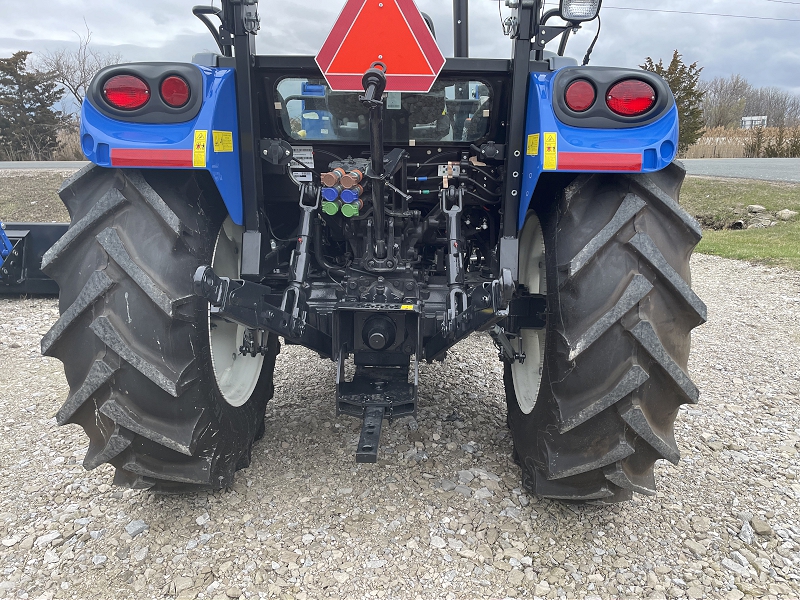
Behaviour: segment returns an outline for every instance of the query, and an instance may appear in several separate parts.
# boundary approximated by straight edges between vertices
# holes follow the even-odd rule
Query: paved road
[[[755,179],[773,181],[800,182],[800,158],[775,158],[773,159],[690,159],[682,161],[686,167],[689,175],[702,175],[722,177]]]
[[[723,177],[757,179],[772,181],[800,182],[800,159],[690,159],[682,161],[691,175],[702,175]],[[0,170],[9,169],[52,169],[61,170],[78,169],[88,163],[84,162],[0,162]]]
[[[55,170],[68,170],[72,169],[76,170],[81,168],[89,162],[87,161],[49,161],[45,162],[23,161],[0,161],[0,170],[17,169]]]

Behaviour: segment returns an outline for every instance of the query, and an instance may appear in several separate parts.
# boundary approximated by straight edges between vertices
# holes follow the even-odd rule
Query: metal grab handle
[[[213,15],[215,16],[221,14],[222,9],[217,7],[205,5],[197,5],[193,7],[192,12],[195,16],[206,15]]]
[[[221,18],[222,9],[216,7],[199,5],[192,8],[193,14],[204,23],[212,35],[221,53],[224,55],[224,47],[219,30],[215,26],[208,17],[209,15]]]

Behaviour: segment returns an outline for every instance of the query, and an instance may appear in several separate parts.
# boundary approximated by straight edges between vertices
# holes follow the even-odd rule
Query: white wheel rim
[[[209,306],[209,338],[213,371],[219,389],[226,402],[235,407],[243,406],[251,397],[258,382],[265,358],[260,354],[254,357],[240,355],[239,350],[246,328],[213,315]],[[234,224],[228,217],[222,226],[216,240],[212,262],[212,268],[217,275],[239,280],[241,272],[241,243],[243,228]],[[259,333],[255,341],[261,342]]]
[[[515,393],[520,410],[527,415],[533,411],[539,394],[544,364],[545,330],[521,329],[519,337],[520,353],[524,353],[526,358],[524,363],[514,362],[511,367]],[[520,237],[520,260],[519,283],[526,286],[530,294],[547,294],[544,237],[540,222],[537,216],[531,213],[527,218]]]

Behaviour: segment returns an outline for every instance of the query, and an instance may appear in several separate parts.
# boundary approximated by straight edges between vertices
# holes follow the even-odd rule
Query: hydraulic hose
[[[321,224],[320,220],[316,219],[314,223],[314,234],[313,239],[314,252],[317,262],[322,269],[329,273],[334,273],[337,275],[344,276],[346,272],[336,265],[327,262],[322,249]]]

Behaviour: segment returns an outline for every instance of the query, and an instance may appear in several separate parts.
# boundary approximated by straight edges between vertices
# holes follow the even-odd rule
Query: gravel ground
[[[476,336],[457,346],[446,363],[423,366],[419,421],[399,421],[385,427],[378,465],[355,465],[353,456],[360,426],[354,419],[334,417],[332,365],[299,348],[285,348],[278,361],[276,397],[268,409],[266,438],[256,446],[253,462],[229,492],[169,497],[112,488],[110,466],[86,473],[81,465],[86,440],[78,426],[56,427],[52,416],[68,392],[59,361],[39,356],[39,338],[57,317],[56,301],[40,299],[0,300],[0,353],[4,390],[0,403],[6,422],[0,444],[0,597],[15,598],[437,598],[561,597],[566,598],[800,598],[800,483],[797,478],[800,440],[800,273],[698,255],[694,260],[695,288],[709,305],[710,322],[695,332],[691,372],[704,394],[700,405],[682,409],[676,432],[684,457],[680,466],[658,465],[659,495],[616,506],[571,505],[532,498],[519,489],[519,471],[510,459],[511,443],[506,429],[500,365],[489,338]]]

